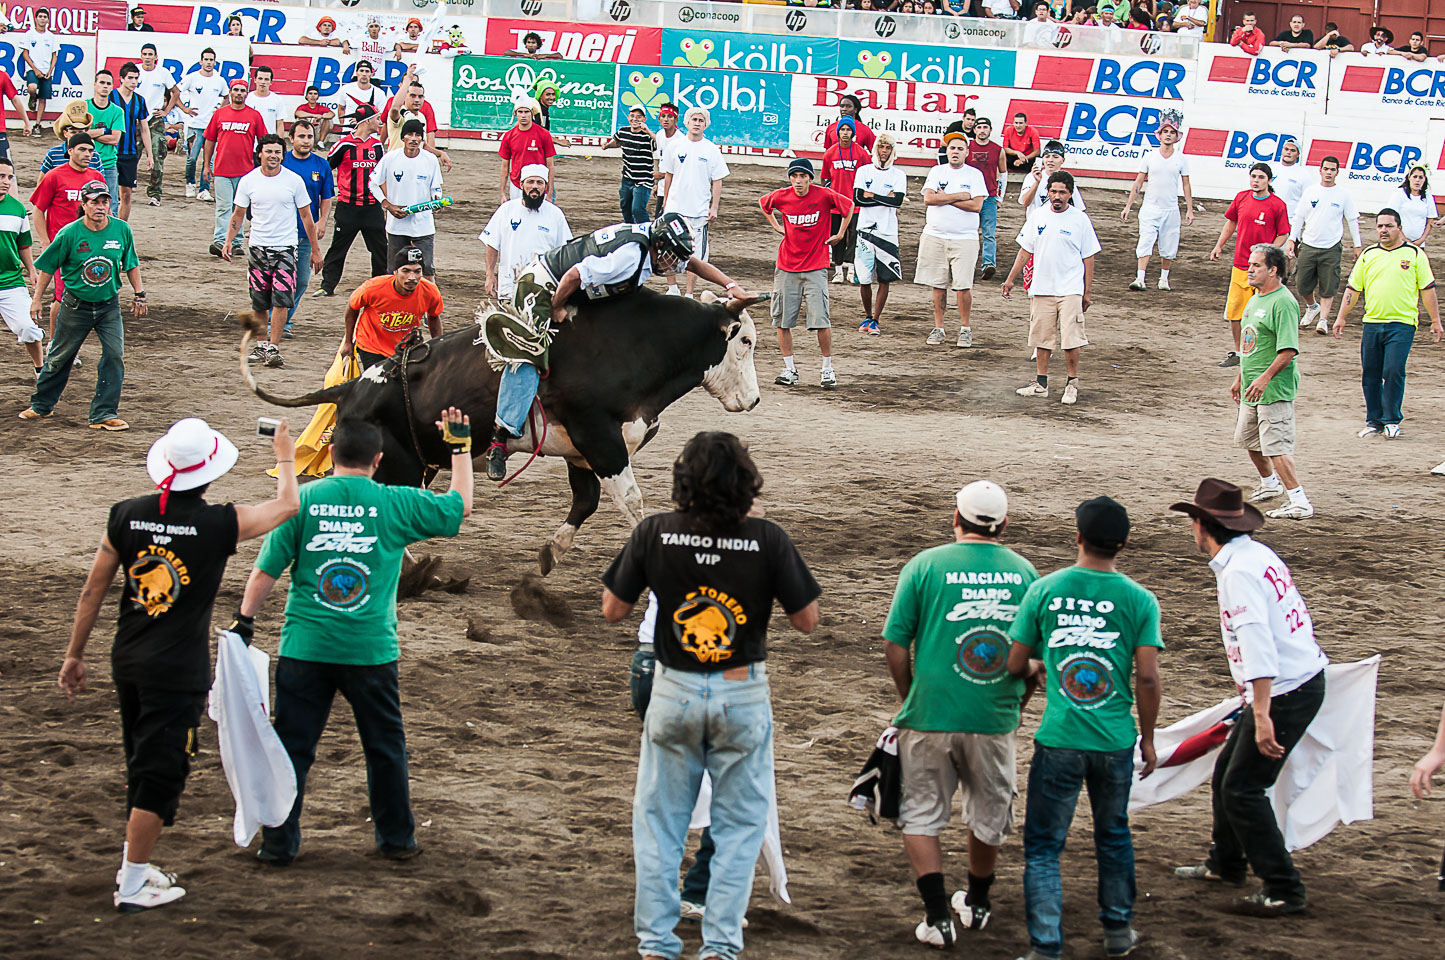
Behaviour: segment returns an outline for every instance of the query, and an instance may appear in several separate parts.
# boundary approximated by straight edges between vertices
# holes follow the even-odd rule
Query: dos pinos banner
[[[560,88],[559,97],[550,110],[552,132],[565,135],[606,136],[615,131],[613,121],[616,110],[616,66],[568,61],[542,61],[489,57],[463,56],[453,60],[451,107],[453,128],[465,130],[505,131],[513,126],[516,98],[531,94],[539,80],[553,80]]]

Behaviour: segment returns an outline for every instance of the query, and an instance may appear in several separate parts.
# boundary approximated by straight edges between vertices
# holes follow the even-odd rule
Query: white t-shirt
[[[1028,203],[1029,213],[1033,210],[1048,204],[1047,189],[1048,176],[1044,175],[1040,180],[1032,198]],[[1086,205],[1082,196],[1082,192],[1076,183],[1072,196],[1072,206],[1081,211],[1086,211]],[[1019,205],[1025,205],[1024,192],[1022,189],[1019,195]]]
[[[1337,183],[1332,187],[1316,184],[1306,189],[1298,205],[1300,216],[1291,218],[1291,238],[1317,248],[1328,249],[1342,241],[1344,221],[1348,222],[1355,247],[1360,247],[1361,243],[1358,221],[1359,213],[1353,197],[1343,185]]]
[[[926,205],[924,233],[943,239],[957,239],[978,238],[981,215],[977,212],[967,211],[952,205]],[[936,166],[929,172],[923,186],[924,191],[933,190],[945,193],[968,192],[971,198],[987,196],[987,187],[982,174],[978,169],[966,164],[955,168],[945,162]]]
[[[1312,619],[1285,563],[1269,548],[1246,535],[1227,542],[1209,563],[1216,574],[1222,637],[1231,674],[1246,703],[1253,702],[1252,680],[1271,677],[1271,698],[1292,692],[1325,668],[1330,662],[1314,638]]]
[[[378,200],[385,199],[403,208],[442,196],[443,177],[437,157],[421,149],[416,157],[407,157],[403,149],[385,154],[373,170],[370,180],[370,191]],[[432,235],[435,231],[433,211],[421,211],[399,219],[387,212],[385,226],[386,232],[394,235],[416,237]]]
[[[718,146],[706,138],[694,142],[684,138],[675,142],[669,141],[662,165],[663,172],[673,174],[672,190],[665,198],[664,212],[674,212],[684,217],[697,218],[707,216],[711,205],[712,183],[730,175]]]
[[[589,297],[601,296],[604,288],[608,285],[623,282],[636,275],[638,285],[645,283],[653,274],[651,256],[644,257],[643,248],[636,244],[627,244],[604,256],[593,256],[585,258],[577,264],[582,292]]]
[[[257,93],[253,92],[247,95],[246,104],[261,114],[265,122],[267,131],[280,135],[284,135],[284,129],[281,125],[281,119],[283,107],[283,98],[274,93],[262,98]]]
[[[881,169],[870,163],[858,168],[855,174],[854,190],[860,190],[884,197],[907,194],[906,173],[894,162],[886,169]],[[882,237],[896,241],[898,237],[897,208],[886,206],[859,206],[857,227],[860,231],[865,229]]]
[[[1160,149],[1152,150],[1142,158],[1138,171],[1148,175],[1141,205],[1177,210],[1182,190],[1182,178],[1190,176],[1188,160],[1177,146],[1169,157],[1164,157]]]
[[[498,251],[497,275],[498,279],[498,296],[504,299],[511,298],[515,288],[515,275],[537,256],[569,241],[572,236],[566,217],[556,205],[544,199],[540,208],[535,211],[529,210],[520,198],[501,203],[478,238],[487,246]]]
[[[187,75],[181,84],[181,100],[187,107],[197,111],[194,116],[186,115],[184,123],[188,128],[204,129],[218,106],[228,97],[228,86],[226,80],[218,73],[213,72],[208,78],[197,71]]]
[[[342,86],[339,91],[337,112],[343,130],[348,131],[354,128],[356,121],[348,119],[359,105],[366,104],[379,111],[384,104],[387,94],[374,83],[364,91],[357,82],[353,81]]]
[[[997,16],[1008,18],[1013,18],[1017,16],[1017,12],[1009,0],[986,0],[986,7]]]
[[[166,68],[158,63],[153,70],[147,71],[140,68],[137,91],[144,99],[150,112],[163,109],[168,101],[168,91],[177,85],[174,75]]]
[[[1389,52],[1393,49],[1388,43],[1378,44],[1373,41],[1368,41],[1361,46],[1360,51],[1366,54],[1377,54],[1382,55]]]
[[[19,46],[22,51],[29,53],[31,61],[37,68],[43,70],[49,68],[52,55],[57,53],[63,40],[52,30],[41,33],[32,27],[19,38]],[[28,65],[19,71],[23,73],[29,69]]]
[[[1201,36],[1207,24],[1209,15],[1207,6],[1202,3],[1196,7],[1185,6],[1176,8],[1173,17],[1174,32],[1177,34]]]
[[[274,176],[266,176],[259,167],[241,177],[235,191],[234,206],[250,210],[250,242],[253,247],[296,247],[299,241],[297,222],[299,210],[304,207],[309,209],[310,199],[305,183],[297,174],[283,166]]]
[[[1061,296],[1080,295],[1084,293],[1084,260],[1099,253],[1101,248],[1090,218],[1082,211],[1072,206],[1056,213],[1050,204],[1030,212],[1017,240],[1021,247],[1034,255],[1034,273],[1028,296]]]
[[[1386,205],[1395,207],[1400,216],[1400,226],[1407,240],[1413,243],[1425,233],[1427,219],[1434,219],[1440,215],[1432,195],[1422,198],[1412,194],[1407,194],[1402,186],[1395,191],[1393,203]]]
[[[1271,182],[1277,196],[1285,202],[1289,219],[1293,222],[1297,205],[1305,189],[1318,182],[1317,175],[1306,167],[1305,163],[1297,162],[1289,167],[1282,164],[1272,165],[1273,177]]]
[[[665,163],[668,150],[680,142],[686,142],[685,132],[679,127],[669,138],[660,128],[655,137],[655,152],[658,162],[658,170],[666,172],[661,164]],[[665,178],[655,180],[655,192],[658,197],[665,198]]]
[[[381,75],[385,60],[391,56],[394,42],[383,35],[373,40],[367,33],[362,33],[359,39],[352,39],[350,43],[353,56],[360,56],[370,61],[374,68],[374,73]]]

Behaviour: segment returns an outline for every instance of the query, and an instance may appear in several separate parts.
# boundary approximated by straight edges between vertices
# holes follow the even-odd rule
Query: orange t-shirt
[[[398,295],[390,274],[366,280],[351,296],[348,306],[360,312],[354,333],[355,345],[366,352],[388,356],[393,354],[397,346],[412,329],[422,323],[425,316],[440,316],[443,311],[443,302],[438,289],[431,281],[423,279],[410,296]]]

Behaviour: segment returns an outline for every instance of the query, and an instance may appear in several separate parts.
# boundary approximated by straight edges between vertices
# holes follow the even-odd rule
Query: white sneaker
[[[956,343],[957,347],[969,348],[973,345],[971,327],[969,326],[961,326]]]
[[[954,911],[958,913],[961,927],[965,929],[981,930],[985,928],[987,923],[991,916],[991,907],[987,905],[974,906],[969,903],[966,890],[957,890],[951,899],[951,905]]]
[[[945,332],[943,328],[935,327],[928,335],[926,341],[926,345],[942,345],[945,341]]]
[[[168,889],[176,884],[177,878],[176,874],[165,873],[150,863],[145,876],[145,883],[160,889]],[[122,875],[122,870],[118,869],[116,875],[116,886],[120,886]]]
[[[1383,435],[1388,439],[1398,439],[1402,434],[1401,428],[1399,424],[1386,424],[1383,429]]]
[[[164,887],[157,886],[152,883],[148,874],[147,881],[137,893],[124,898],[118,889],[114,892],[113,899],[115,909],[120,913],[136,913],[162,906],[180,899],[186,894],[185,889],[174,884]]]
[[[187,183],[185,186],[185,196],[189,199],[194,199],[197,195],[197,188],[195,184],[191,183]]]
[[[1431,474],[1445,476],[1445,462],[1443,462],[1431,470]]]
[[[1025,386],[1017,389],[1016,394],[1023,397],[1037,397],[1046,398],[1049,394],[1048,388],[1040,384],[1035,379]]]
[[[930,925],[925,917],[917,926],[915,930],[916,937],[920,942],[943,949],[950,948],[956,941],[957,937],[952,919],[941,920],[936,925]]]
[[[1161,277],[1158,281],[1157,285],[1157,289],[1165,292],[1172,291],[1169,282],[1166,278]]]
[[[202,201],[209,202],[213,202],[213,197],[209,190],[201,190],[196,194],[196,198]]]
[[[1331,331],[1328,321],[1324,318],[1321,318],[1318,322],[1316,329],[1317,334],[1322,335],[1329,335]]]
[[[1076,403],[1078,398],[1078,393],[1077,378],[1067,379],[1060,402],[1067,405],[1072,405]]]
[[[1273,519],[1290,519],[1299,520],[1311,518],[1315,514],[1312,505],[1308,504],[1301,505],[1291,502],[1281,507],[1267,512],[1266,516]]]
[[[776,377],[774,382],[779,385],[790,386],[796,385],[799,381],[799,375],[796,369],[785,369]]]
[[[821,385],[822,389],[829,390],[834,388],[837,384],[837,379],[834,370],[831,368],[822,369],[821,376]]]
[[[1260,481],[1248,496],[1247,501],[1251,503],[1265,502],[1281,496],[1285,491],[1281,484],[1270,486]]]
[[[673,284],[668,287],[666,291],[666,295],[673,296],[681,296],[681,291],[677,285]]]
[[[1146,288],[1145,282],[1137,277],[1129,283],[1128,289],[1135,292],[1144,291]]]
[[[705,916],[705,905],[683,900],[680,905],[680,912],[679,917],[681,921],[696,923],[701,923]]]
[[[833,277],[831,278],[831,282],[836,283],[841,283],[845,282],[844,269],[842,266],[837,266],[835,270]]]
[[[1367,423],[1362,429],[1358,431],[1357,436],[1361,438],[1366,438],[1378,435],[1382,432],[1381,426],[1371,423]]]
[[[1321,307],[1318,303],[1308,306],[1302,315],[1299,324],[1299,328],[1307,328],[1316,322],[1319,318]]]
[[[152,197],[148,199],[148,206],[158,207],[162,205],[160,199]]]

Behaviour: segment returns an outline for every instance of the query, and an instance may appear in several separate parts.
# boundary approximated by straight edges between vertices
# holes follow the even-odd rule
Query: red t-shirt
[[[6,123],[6,104],[12,99],[19,96],[11,77],[5,71],[0,71],[0,131],[4,130]]]
[[[546,158],[557,155],[552,135],[538,123],[533,123],[531,127],[525,132],[516,127],[509,130],[502,136],[498,157],[509,162],[509,177],[512,184],[520,189],[520,173],[523,166],[535,163],[544,163]]]
[[[875,135],[868,126],[855,120],[855,143],[871,154],[875,141]],[[834,121],[825,129],[824,144],[825,149],[838,143],[837,128],[838,121]]]
[[[1019,152],[1026,155],[1038,151],[1040,144],[1038,136],[1033,127],[1026,125],[1024,132],[1020,134],[1011,125],[1005,134],[1004,139],[1004,145],[1007,149]]]
[[[845,149],[840,142],[826,149],[823,159],[821,175],[823,180],[828,181],[828,187],[850,201],[853,196],[855,175],[857,169],[871,162],[870,154],[855,141]]]
[[[1278,236],[1290,233],[1286,203],[1273,193],[1263,200],[1257,199],[1248,188],[1237,195],[1226,210],[1225,216],[1238,224],[1233,264],[1238,269],[1247,269],[1251,249],[1255,244],[1263,243],[1273,244]]]
[[[1002,147],[997,143],[991,141],[981,144],[971,138],[968,142],[968,151],[966,163],[980,171],[987,187],[989,196],[998,196],[998,181],[999,159],[1002,153]]]
[[[831,216],[834,212],[847,217],[853,208],[851,202],[829,188],[813,185],[805,196],[799,197],[791,186],[781,188],[761,197],[760,206],[766,212],[776,212],[782,215],[786,232],[777,252],[777,268],[789,272],[804,272],[828,268],[829,262],[829,248],[826,241],[832,235]]]
[[[79,214],[80,191],[84,184],[94,181],[105,182],[100,172],[92,167],[78,172],[67,162],[46,173],[40,180],[29,198],[32,205],[44,213],[47,236],[52,242],[59,230],[75,221]]]
[[[243,176],[255,168],[255,146],[260,137],[268,133],[264,119],[260,113],[251,107],[237,109],[226,103],[215,110],[204,131],[204,139],[215,142],[213,157],[213,171],[216,176],[236,177]]]

